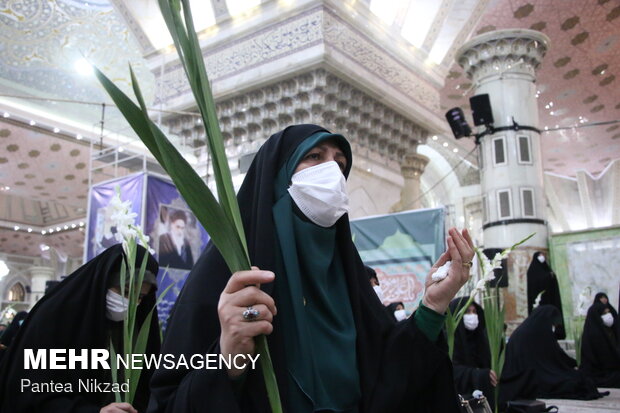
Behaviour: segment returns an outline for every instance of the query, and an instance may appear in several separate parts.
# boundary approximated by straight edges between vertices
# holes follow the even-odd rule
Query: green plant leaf
[[[150,119],[137,81],[131,68],[132,83],[139,107],[119,89],[100,71],[96,69],[95,74],[136,133],[170,176],[188,205],[210,236],[212,241],[221,253],[227,265],[232,272],[250,269],[249,255],[243,227],[217,117],[216,109],[198,40],[194,28],[189,1],[174,0],[159,0],[160,9],[175,45],[203,120],[207,134],[207,141],[211,154],[219,199],[219,203],[202,180],[161,131]],[[261,357],[261,366],[264,374],[268,395],[273,413],[282,411],[277,385],[265,336],[256,337],[257,347],[267,357]]]
[[[145,354],[146,346],[148,341],[151,324],[151,320],[153,315],[153,308],[147,315],[140,329],[136,339],[132,353],[135,354]],[[129,400],[133,401],[135,396],[142,370],[138,369],[136,370],[132,370],[129,383]]]
[[[95,67],[95,74],[126,119],[139,137],[174,181],[177,188],[192,211],[203,226],[222,255],[232,272],[250,268],[249,260],[246,255],[238,234],[204,182],[159,129],[148,117],[148,113],[145,113],[99,70]],[[139,92],[139,87],[136,81],[133,86]]]
[[[242,240],[244,250],[247,255],[247,248],[244,231],[224,148],[222,136],[218,121],[215,104],[212,94],[202,54],[194,28],[190,5],[188,0],[182,0],[183,19],[175,7],[170,7],[167,0],[158,0],[168,28],[171,33],[181,61],[187,76],[205,127],[208,145],[212,158],[214,175],[218,192],[218,197],[224,211],[235,227]]]
[[[273,368],[267,341],[265,335],[256,337],[256,353],[261,355],[260,358],[260,364],[266,386],[269,401],[273,413],[282,413],[282,409],[277,382]]]
[[[110,344],[109,349],[110,347],[111,367],[111,373],[112,379],[114,383],[118,383],[118,370],[116,353],[112,342],[110,339]],[[121,392],[115,392],[114,397],[115,395],[115,402],[120,403],[122,402]]]

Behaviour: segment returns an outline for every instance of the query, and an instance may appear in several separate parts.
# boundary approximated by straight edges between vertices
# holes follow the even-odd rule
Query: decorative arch
[[[26,289],[21,282],[15,282],[11,287],[7,289],[6,297],[7,301],[14,302],[26,302]]]

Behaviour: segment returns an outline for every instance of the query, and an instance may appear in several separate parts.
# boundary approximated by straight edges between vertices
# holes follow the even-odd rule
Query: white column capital
[[[55,272],[53,268],[44,266],[33,266],[29,268],[30,273],[32,277],[45,277],[51,279],[54,277]]]
[[[429,161],[429,158],[423,155],[415,153],[410,154],[404,154],[401,165],[401,170],[402,174],[405,179],[415,179],[419,180],[425,168]]]
[[[534,79],[536,69],[539,67],[549,47],[549,38],[542,33],[533,30],[523,29],[511,29],[507,30],[498,30],[485,33],[472,39],[464,44],[457,52],[456,60],[471,80],[477,82],[509,74],[520,75],[525,75]]]

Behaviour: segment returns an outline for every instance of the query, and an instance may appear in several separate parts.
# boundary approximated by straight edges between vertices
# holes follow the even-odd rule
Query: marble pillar
[[[401,167],[401,172],[404,178],[404,184],[401,192],[401,196],[400,200],[392,209],[393,212],[403,211],[407,210],[418,209],[422,207],[421,200],[421,192],[420,188],[421,182],[421,176],[424,170],[429,161],[429,158],[423,155],[415,153],[403,155]]]
[[[508,261],[508,273],[509,287],[505,290],[506,318],[510,323],[522,321],[527,315],[527,281],[526,272],[534,250],[546,250],[548,236],[543,187],[543,175],[537,102],[536,73],[548,48],[549,40],[544,34],[535,31],[518,29],[492,31],[476,37],[464,44],[457,54],[457,61],[473,83],[473,95],[489,94],[494,122],[490,126],[492,131],[480,140],[481,185],[484,216],[484,248],[506,248],[535,232],[535,236],[512,253]]]

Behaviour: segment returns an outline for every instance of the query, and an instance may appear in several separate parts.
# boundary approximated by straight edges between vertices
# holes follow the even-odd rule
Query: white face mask
[[[119,294],[109,289],[106,295],[106,316],[109,320],[114,321],[120,321],[124,320],[127,314],[128,306],[129,302],[127,298],[123,297]]]
[[[384,299],[381,287],[378,285],[374,286],[373,287],[373,288],[378,297],[381,302],[383,302],[383,298]]]
[[[479,323],[478,315],[476,314],[464,314],[463,319],[464,325],[466,329],[472,331],[476,329],[478,327]]]
[[[610,313],[606,313],[601,316],[603,323],[606,327],[612,327],[612,326],[614,322],[613,315]]]
[[[322,227],[331,227],[343,215],[348,212],[349,207],[344,175],[335,161],[331,161],[301,170],[292,176],[291,185],[288,190],[295,203],[306,217],[316,224]]]
[[[540,263],[544,263],[545,262],[545,258],[544,255],[541,254],[537,256],[537,258]]]
[[[401,321],[407,318],[406,314],[406,310],[402,309],[403,310],[398,310],[394,311],[394,315],[397,321]]]

